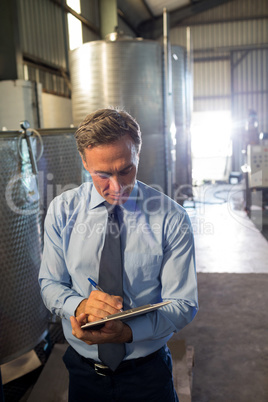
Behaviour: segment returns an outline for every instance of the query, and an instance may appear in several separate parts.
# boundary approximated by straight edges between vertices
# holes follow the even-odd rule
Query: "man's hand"
[[[77,308],[75,313],[76,317],[83,313],[87,314],[87,321],[90,322],[96,321],[109,315],[118,313],[123,306],[122,304],[123,300],[120,296],[112,296],[106,293],[97,290],[91,292],[89,298],[82,301]]]
[[[111,343],[124,343],[132,341],[132,332],[129,326],[118,320],[106,323],[104,327],[99,330],[84,330],[80,327],[87,322],[93,322],[101,319],[109,315],[118,313],[122,309],[123,305],[122,306],[123,299],[119,296],[112,296],[106,293],[97,290],[91,292],[89,298],[82,301],[76,310],[75,317],[71,317],[72,333],[74,336],[90,345],[94,344]]]
[[[104,327],[99,330],[84,330],[80,328],[86,321],[87,314],[83,313],[76,317],[70,317],[72,328],[72,334],[79,339],[90,345],[96,344],[111,343],[127,343],[132,341],[132,332],[129,326],[118,320],[107,322]]]

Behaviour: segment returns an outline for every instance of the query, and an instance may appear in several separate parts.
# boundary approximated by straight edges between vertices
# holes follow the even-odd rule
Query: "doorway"
[[[231,117],[231,111],[206,111],[204,112],[193,112],[192,118],[191,135],[192,165],[193,185],[199,185],[208,182],[214,183],[220,181],[228,181],[229,174],[231,169],[231,156],[232,152],[231,135],[232,122]]]

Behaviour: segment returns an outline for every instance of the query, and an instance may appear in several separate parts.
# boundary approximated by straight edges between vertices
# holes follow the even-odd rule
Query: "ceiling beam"
[[[146,9],[152,19],[155,19],[155,17],[151,9],[147,3],[146,0],[141,0],[143,5]]]
[[[126,16],[120,8],[118,6],[117,11],[118,15],[125,23],[135,34],[137,36],[139,36],[139,33],[135,26],[133,26],[133,25]]]
[[[66,4],[60,0],[50,0],[51,2],[64,9],[64,11],[69,13],[76,17],[79,20],[93,32],[100,36],[100,32],[99,28],[94,25],[87,19],[80,14],[75,11],[70,7]]]
[[[175,10],[169,13],[170,19],[170,28],[174,27],[178,25],[184,20],[193,16],[233,0],[201,0],[199,1],[194,1],[188,6],[183,7]],[[153,20],[151,19],[143,22],[139,25],[137,29],[142,37],[149,39],[155,39],[161,36],[163,31],[163,19],[161,15]]]

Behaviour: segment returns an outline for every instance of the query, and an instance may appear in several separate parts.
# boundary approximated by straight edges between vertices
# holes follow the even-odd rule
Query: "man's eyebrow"
[[[96,175],[97,174],[112,175],[112,173],[110,172],[99,170],[95,170]],[[127,170],[133,166],[133,163],[130,164],[118,172],[119,173],[123,172]]]
[[[95,170],[94,173],[101,174],[111,175],[111,173],[109,172],[104,171],[100,170]]]
[[[101,176],[101,175],[106,176],[110,176],[113,174],[109,172],[105,172],[104,170],[94,170],[94,174],[97,174]]]
[[[130,164],[118,172],[120,173],[121,172],[125,172],[123,171],[127,170],[133,166],[133,163]]]

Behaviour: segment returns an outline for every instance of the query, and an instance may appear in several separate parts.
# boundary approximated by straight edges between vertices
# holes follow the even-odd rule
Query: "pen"
[[[99,287],[95,281],[93,279],[89,278],[88,277],[88,281],[98,290],[102,292],[104,292],[104,290],[100,287]],[[121,312],[123,312],[122,308],[120,311]]]
[[[95,281],[93,279],[89,278],[88,277],[88,281],[98,290],[102,292],[104,292],[104,290],[100,287],[99,287]]]

